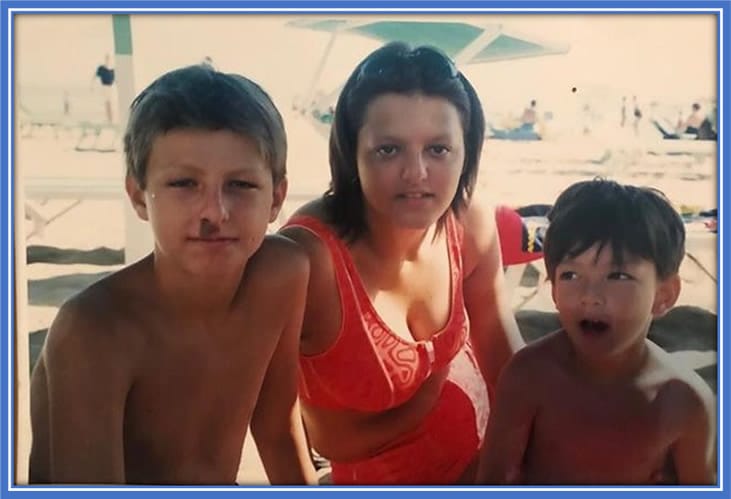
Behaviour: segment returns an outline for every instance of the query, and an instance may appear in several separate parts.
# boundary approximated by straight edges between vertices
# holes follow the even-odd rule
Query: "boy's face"
[[[171,131],[156,138],[153,143],[147,166],[147,186],[144,192],[130,176],[127,180],[127,189],[134,208],[140,218],[150,222],[155,238],[157,256],[176,263],[187,272],[195,274],[228,274],[244,264],[262,243],[268,224],[276,219],[286,193],[286,181],[273,185],[272,173],[253,140],[231,131],[217,131],[180,129]]]
[[[663,314],[674,305],[680,290],[680,281],[677,274],[660,281],[654,263],[648,260],[626,255],[621,267],[615,263],[611,246],[607,245],[598,253],[598,243],[576,257],[566,257],[556,268],[552,290],[552,296],[558,310],[561,323],[577,351],[589,357],[602,357],[619,355],[644,341],[652,319]]]

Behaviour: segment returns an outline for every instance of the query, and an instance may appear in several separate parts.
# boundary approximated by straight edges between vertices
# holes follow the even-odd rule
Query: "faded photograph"
[[[711,14],[565,14],[193,15],[102,15],[14,15],[13,83],[16,281],[16,483],[440,485],[449,484],[576,485],[715,484],[718,309],[718,16]],[[63,438],[51,434],[54,425],[76,431],[82,422],[89,431]],[[192,251],[177,239],[183,234],[203,246]],[[83,406],[102,393],[106,399],[99,409]],[[223,302],[239,311],[213,316]],[[167,331],[142,335],[146,327]]]

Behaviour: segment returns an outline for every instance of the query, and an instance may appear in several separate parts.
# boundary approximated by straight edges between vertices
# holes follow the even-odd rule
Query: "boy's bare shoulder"
[[[715,402],[715,396],[706,382],[694,371],[689,367],[678,361],[660,347],[651,341],[647,340],[650,355],[648,367],[638,382],[646,389],[656,391],[659,400],[673,406],[677,404],[688,407],[702,408],[707,411],[711,410]]]
[[[523,377],[534,377],[542,379],[566,365],[566,359],[568,351],[568,340],[563,330],[557,330],[529,343],[524,347],[515,353],[509,363],[510,369],[514,376]]]
[[[300,282],[306,282],[309,272],[309,259],[304,249],[294,241],[282,235],[267,235],[259,248],[252,257],[248,263],[244,280],[244,284],[256,282],[259,287],[261,280],[277,286]]]
[[[125,344],[125,349],[135,335],[127,334],[136,328],[124,327],[140,315],[134,311],[136,301],[147,301],[134,292],[137,269],[126,267],[94,283],[70,298],[61,306],[50,328],[47,341],[49,348],[76,349],[116,349]]]

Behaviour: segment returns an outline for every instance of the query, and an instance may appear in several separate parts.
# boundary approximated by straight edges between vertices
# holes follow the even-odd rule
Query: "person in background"
[[[642,118],[642,113],[637,97],[633,95],[633,128],[635,135],[639,135],[639,130],[640,122]]]
[[[108,123],[113,123],[113,106],[112,102],[114,95],[115,71],[111,66],[110,57],[108,53],[105,57],[104,63],[98,66],[92,78],[92,82],[98,79],[101,85],[104,104],[105,115]]]
[[[623,129],[626,123],[627,113],[627,107],[626,96],[623,96],[622,99],[620,114],[620,127]]]
[[[530,101],[530,105],[524,109],[520,119],[520,130],[533,131],[538,118],[536,110],[537,103],[535,99]]]
[[[692,104],[692,110],[690,115],[677,126],[677,134],[687,134],[698,135],[701,125],[705,118],[701,110],[701,105],[697,102]]]

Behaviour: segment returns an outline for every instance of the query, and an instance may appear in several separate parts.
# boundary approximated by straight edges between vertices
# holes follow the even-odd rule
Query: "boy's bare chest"
[[[556,399],[541,410],[535,422],[532,445],[528,451],[529,467],[535,477],[542,476],[556,483],[573,483],[596,484],[622,483],[626,484],[645,483],[667,479],[665,467],[675,431],[672,421],[663,412],[655,401],[649,400],[641,393],[629,390],[598,393],[578,390],[574,393],[554,394]]]
[[[149,455],[157,454],[160,461],[185,460],[196,456],[212,464],[225,457],[228,462],[239,452],[270,359],[278,341],[280,331],[265,327],[265,323],[251,324],[233,322],[226,331],[202,331],[180,328],[173,334],[157,336],[151,341],[143,363],[138,372],[127,401],[125,437],[127,449],[137,448],[139,452]]]

